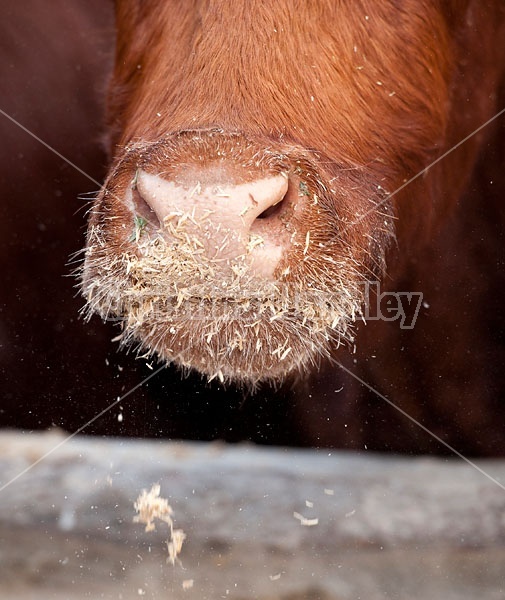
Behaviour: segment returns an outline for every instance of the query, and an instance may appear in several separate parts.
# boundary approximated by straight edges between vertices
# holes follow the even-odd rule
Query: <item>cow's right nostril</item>
[[[281,200],[266,209],[255,218],[260,219],[267,219],[271,217],[277,216],[283,209],[283,205],[286,195],[284,195]]]
[[[156,228],[161,228],[161,222],[158,216],[151,206],[150,206],[138,191],[137,189],[132,189],[132,195],[133,211],[135,215],[142,217],[145,221],[151,225]]]

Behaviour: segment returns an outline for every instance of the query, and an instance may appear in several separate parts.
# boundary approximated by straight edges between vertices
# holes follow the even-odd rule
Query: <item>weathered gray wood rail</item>
[[[0,488],[37,460],[41,461],[0,491],[0,598],[167,598],[285,600],[403,599],[408,600],[491,600],[505,598],[505,489],[460,459],[433,459],[322,451],[266,448],[252,446],[86,438],[74,438],[51,452],[64,438],[63,433],[28,434],[0,433]],[[160,522],[152,533],[134,521],[134,502],[143,488],[148,489],[157,482],[173,508],[175,525],[188,535],[180,554],[181,564],[166,564],[168,527]],[[505,485],[505,462],[488,460],[476,464],[489,475]]]

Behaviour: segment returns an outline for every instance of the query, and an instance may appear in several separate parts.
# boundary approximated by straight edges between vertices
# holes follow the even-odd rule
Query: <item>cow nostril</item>
[[[161,223],[159,218],[155,211],[151,207],[142,196],[137,189],[134,189],[132,193],[132,197],[134,212],[136,215],[142,217],[146,222],[152,226],[159,228],[161,227]]]
[[[289,205],[292,204],[295,199],[296,194],[293,193],[294,188],[291,179],[287,183],[287,187],[280,193],[282,194],[277,201],[270,205],[255,218],[264,220],[267,219],[271,220],[285,212]]]
[[[296,184],[290,179],[287,183],[287,188],[284,188],[283,192],[279,199],[268,207],[255,218],[263,221],[268,220],[273,222],[275,218],[289,211],[297,202]]]
[[[275,216],[281,212],[283,208],[283,204],[285,200],[286,196],[285,194],[280,201],[266,209],[255,218],[260,219],[266,219]]]

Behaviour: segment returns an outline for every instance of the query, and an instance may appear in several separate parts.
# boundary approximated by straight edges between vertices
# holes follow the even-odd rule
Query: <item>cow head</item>
[[[409,2],[401,9],[396,2],[198,2],[123,1],[117,2],[117,52],[109,99],[111,170],[91,212],[82,285],[89,312],[122,320],[122,343],[134,343],[166,360],[220,379],[254,384],[261,380],[279,380],[291,372],[311,366],[352,335],[352,326],[363,305],[364,282],[382,275],[388,243],[394,237],[399,198],[415,203],[420,222],[430,213],[429,185],[418,199],[406,192],[390,195],[440,152],[445,135],[449,97],[451,56],[448,16],[435,2]]]

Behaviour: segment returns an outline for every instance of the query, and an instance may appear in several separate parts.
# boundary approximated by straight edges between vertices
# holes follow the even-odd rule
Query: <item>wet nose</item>
[[[233,259],[246,253],[252,270],[256,276],[271,277],[282,255],[285,244],[281,241],[285,228],[282,222],[283,203],[288,193],[289,184],[288,176],[283,173],[241,183],[222,183],[205,177],[205,173],[200,173],[198,180],[180,182],[167,180],[158,175],[139,170],[136,177],[136,193],[134,197],[134,210],[163,232],[167,230],[167,225],[176,219],[179,223],[184,220],[194,236],[203,235],[202,240],[206,252],[213,258],[219,254],[219,258]]]

